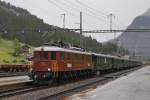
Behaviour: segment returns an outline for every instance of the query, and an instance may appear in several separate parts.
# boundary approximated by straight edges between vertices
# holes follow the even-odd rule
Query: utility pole
[[[112,33],[113,27],[113,19],[115,19],[115,15],[112,13],[111,12],[108,16],[108,17],[110,20],[110,30]],[[116,32],[114,32],[114,41],[116,37]],[[117,49],[116,52],[118,56],[118,47],[115,49]],[[116,45],[118,45],[118,40],[116,40]]]
[[[60,15],[62,16],[60,17],[63,17],[63,26],[62,24],[63,28],[65,28],[65,24],[66,18],[66,14],[65,13]]]
[[[82,36],[82,12],[80,12],[80,33]]]
[[[110,20],[110,31],[112,31],[113,27],[113,19],[115,19],[115,15],[111,13],[108,15],[108,17]],[[116,32],[114,32],[114,40],[116,37]]]
[[[108,15],[108,17],[110,20],[110,31],[112,31],[113,27],[113,19],[115,19],[115,15],[111,13],[111,14]],[[114,32],[114,40],[116,37],[116,32]]]
[[[115,20],[115,15],[111,13],[111,14],[108,15],[108,17],[110,20],[110,29],[112,32],[113,24],[113,17]]]

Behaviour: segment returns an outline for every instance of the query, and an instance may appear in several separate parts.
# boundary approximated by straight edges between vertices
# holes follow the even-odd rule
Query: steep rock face
[[[119,35],[118,40],[120,41],[121,45],[127,48],[128,48],[128,49],[131,53],[135,53],[136,55],[141,56],[150,57],[150,32],[125,32],[127,33],[123,33],[120,37]],[[142,15],[135,18],[131,25],[127,28],[130,29],[150,29],[150,9]]]

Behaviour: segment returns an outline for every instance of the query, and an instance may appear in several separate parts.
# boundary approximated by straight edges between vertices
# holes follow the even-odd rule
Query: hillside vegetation
[[[14,51],[14,46],[13,41],[8,40],[0,39],[0,63],[3,64],[11,64],[9,63],[14,64],[19,64],[24,62],[25,56],[15,56],[13,55]]]
[[[115,54],[115,53],[119,47],[115,44],[111,43],[107,43],[103,44],[96,41],[98,40],[93,39],[90,37],[86,37],[77,33],[73,32],[74,31],[62,30],[61,28],[51,25],[49,25],[43,22],[43,20],[38,18],[35,16],[29,13],[27,10],[13,6],[11,4],[0,1],[0,29],[1,33],[0,36],[6,40],[2,40],[2,42],[0,46],[1,51],[1,56],[0,60],[1,62],[5,59],[11,59],[11,63],[13,58],[9,55],[11,54],[13,50],[11,41],[15,39],[15,38],[19,40],[20,42],[34,46],[34,47],[44,45],[42,44],[54,41],[62,41],[66,43],[78,45],[81,47],[86,48],[86,50],[94,52],[109,54]],[[16,59],[21,60],[22,58],[18,57],[20,58],[16,58]],[[7,40],[12,40],[10,41],[5,41]],[[120,50],[125,50],[121,48]],[[6,50],[7,52],[4,51]]]

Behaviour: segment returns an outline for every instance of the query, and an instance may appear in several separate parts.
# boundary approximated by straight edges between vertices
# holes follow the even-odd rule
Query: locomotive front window
[[[48,52],[35,52],[34,55],[34,59],[37,60],[48,60]]]
[[[35,52],[34,55],[34,59],[36,60],[40,60],[41,58],[41,53],[39,52]]]
[[[56,52],[51,52],[51,60],[56,60]]]

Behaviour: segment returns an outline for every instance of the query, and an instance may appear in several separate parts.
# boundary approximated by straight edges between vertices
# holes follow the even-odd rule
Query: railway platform
[[[82,92],[68,97],[69,100],[150,100],[150,66],[146,66],[142,68],[127,75],[117,79],[104,85],[96,87],[97,88],[92,88],[88,90]]]
[[[30,82],[31,81],[28,76],[15,76],[11,77],[6,77],[0,78],[0,86],[8,85],[21,83],[28,82]]]

